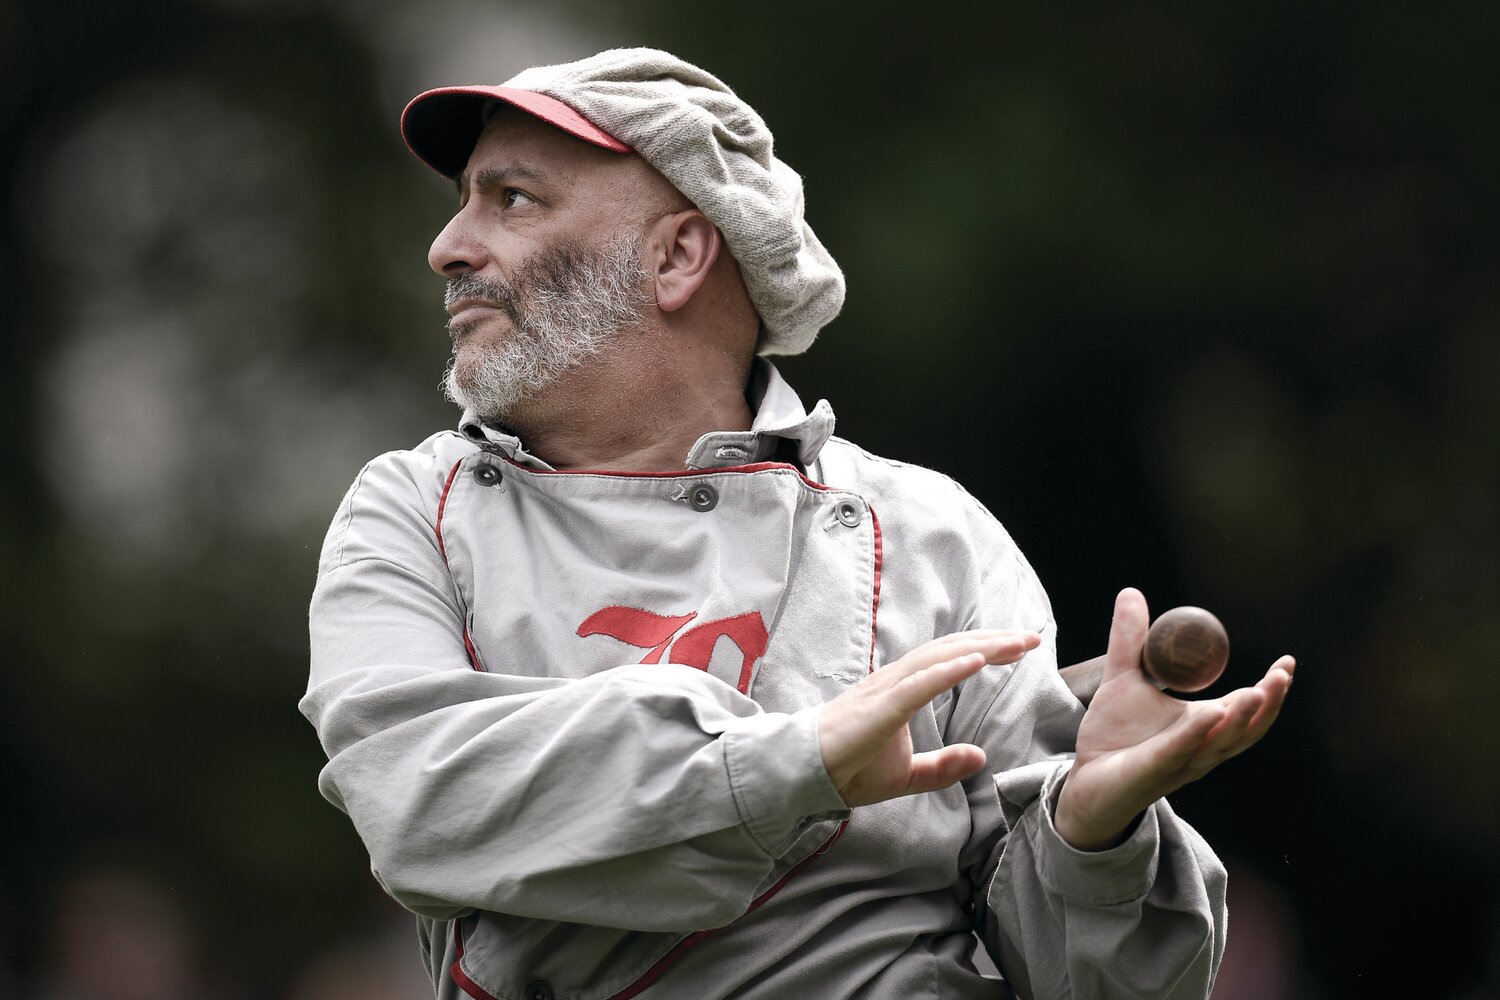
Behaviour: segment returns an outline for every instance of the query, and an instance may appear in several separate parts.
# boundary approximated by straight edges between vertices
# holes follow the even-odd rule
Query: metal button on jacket
[[[550,984],[545,981],[534,981],[527,986],[524,995],[526,1000],[555,1000],[555,994]]]
[[[712,511],[716,506],[719,499],[718,491],[711,485],[704,483],[699,483],[692,487],[689,493],[689,502],[693,509],[702,512]]]
[[[501,477],[499,470],[494,465],[487,463],[482,463],[473,468],[472,475],[474,480],[483,486],[492,486],[497,484]]]
[[[859,505],[849,500],[841,500],[836,507],[836,516],[841,523],[848,527],[854,527],[860,524],[862,517],[862,511]]]

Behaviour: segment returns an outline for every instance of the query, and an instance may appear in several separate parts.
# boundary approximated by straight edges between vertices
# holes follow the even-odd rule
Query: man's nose
[[[464,214],[461,210],[449,222],[435,239],[429,251],[428,258],[429,265],[434,272],[443,277],[452,277],[460,273],[481,271],[488,262],[488,255],[481,241],[477,240],[467,224]]]

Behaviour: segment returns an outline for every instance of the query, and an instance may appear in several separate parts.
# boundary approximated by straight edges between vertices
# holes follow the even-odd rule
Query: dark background
[[[807,185],[810,220],[848,273],[849,305],[809,354],[782,365],[806,399],[830,398],[845,437],[957,476],[1007,524],[1051,589],[1066,660],[1101,649],[1115,591],[1139,585],[1158,610],[1184,602],[1216,609],[1235,641],[1229,680],[1246,683],[1285,650],[1302,661],[1289,705],[1266,742],[1173,800],[1231,864],[1234,941],[1217,997],[1500,997],[1500,676],[1500,515],[1500,294],[1496,244],[1500,6],[1211,2],[1186,11],[1085,4],[999,11],[992,5],[266,2],[0,3],[0,302],[4,302],[0,554],[5,660],[0,686],[0,998],[413,997],[415,942],[369,878],[358,838],[314,788],[322,754],[295,705],[305,683],[305,611],[323,531],[349,480],[374,453],[410,445],[455,419],[435,388],[449,349],[425,248],[452,209],[451,189],[405,154],[394,125],[405,99],[430,85],[501,81],[519,68],[628,43],[667,47],[717,73],[763,113]]]

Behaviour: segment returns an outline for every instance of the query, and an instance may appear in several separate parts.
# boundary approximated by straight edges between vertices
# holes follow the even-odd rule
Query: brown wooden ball
[[[1167,688],[1182,692],[1195,692],[1206,688],[1219,678],[1228,663],[1229,645],[1226,629],[1213,614],[1199,607],[1183,606],[1169,610],[1158,617],[1149,629],[1143,655],[1144,667],[1148,673]]]

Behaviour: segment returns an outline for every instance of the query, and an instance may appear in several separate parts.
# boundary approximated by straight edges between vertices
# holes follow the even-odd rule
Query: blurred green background
[[[1102,649],[1114,592],[1139,585],[1157,610],[1187,602],[1216,609],[1235,641],[1230,679],[1246,683],[1284,650],[1302,660],[1291,703],[1268,740],[1174,801],[1232,865],[1233,941],[1217,997],[1500,997],[1500,566],[1500,256],[1496,246],[1500,6],[1468,3],[1207,3],[1187,10],[1106,5],[549,3],[238,0],[125,4],[0,0],[0,290],[4,359],[0,559],[6,667],[0,674],[0,997],[102,1000],[422,996],[412,935],[371,881],[358,838],[314,788],[322,754],[295,705],[305,683],[305,611],[323,531],[344,489],[365,460],[454,422],[436,387],[448,352],[438,282],[423,255],[453,205],[452,190],[407,155],[395,129],[404,101],[430,85],[500,81],[520,68],[626,43],[663,46],[716,72],[763,113],[807,184],[810,219],[849,275],[849,306],[808,355],[782,365],[806,399],[830,398],[845,437],[959,477],[1009,526],[1050,588],[1069,661]]]

